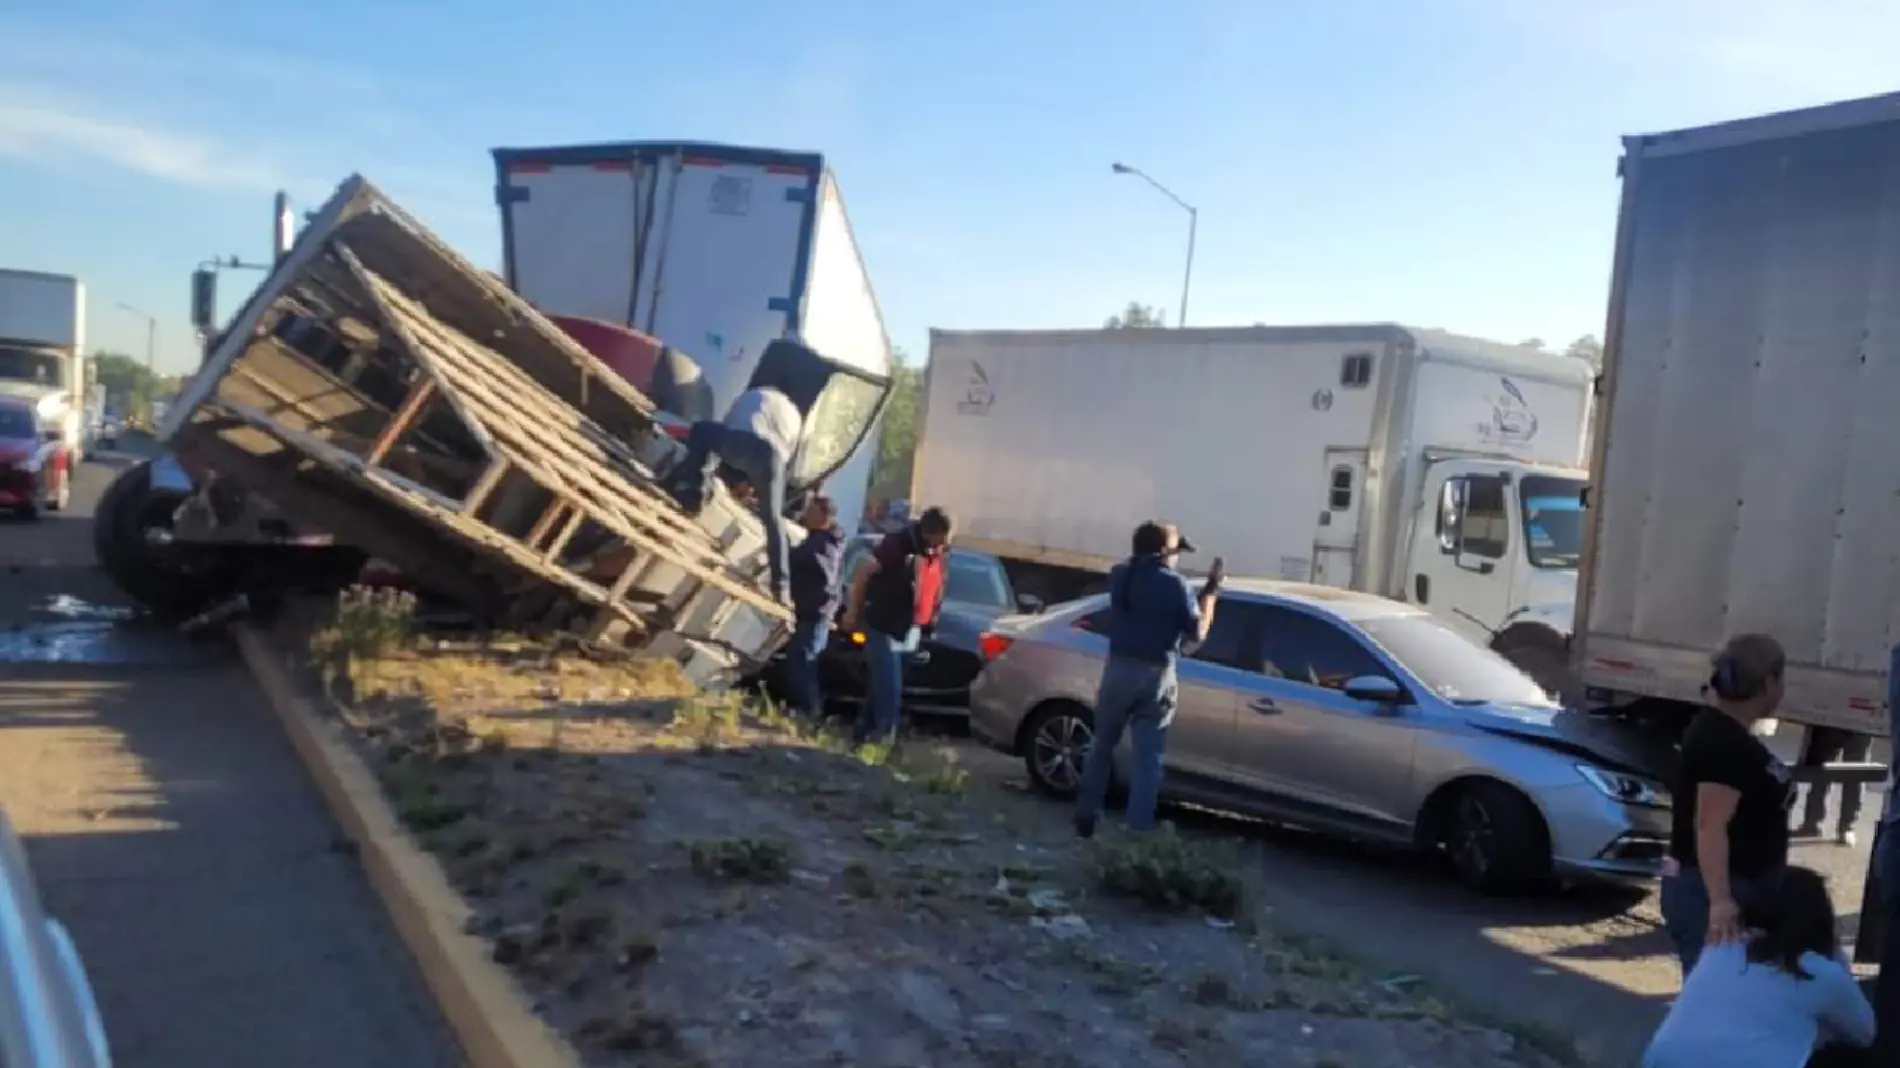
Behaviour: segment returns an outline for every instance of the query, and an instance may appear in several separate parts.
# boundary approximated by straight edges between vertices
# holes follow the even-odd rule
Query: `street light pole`
[[[1185,328],[1195,249],[1198,219],[1198,210],[1165,186],[1141,170],[1116,161],[1112,166],[1113,173],[1133,175],[1142,179],[1188,213],[1189,224],[1182,296],[1179,309],[1178,326]]]
[[[117,308],[145,320],[147,325],[147,341],[145,359],[149,379],[156,389],[157,378],[155,368],[155,348],[156,318],[125,303],[119,302]]]

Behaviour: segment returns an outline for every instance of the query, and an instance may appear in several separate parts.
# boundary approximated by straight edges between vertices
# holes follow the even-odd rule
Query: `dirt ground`
[[[1382,977],[1296,932],[1278,929],[1245,847],[1160,834],[1074,841],[1062,810],[969,769],[954,750],[920,738],[891,751],[862,750],[733,695],[699,696],[670,663],[558,657],[516,641],[426,646],[310,670],[310,682],[354,731],[407,825],[440,859],[475,911],[479,931],[591,1065],[1097,1068],[1177,1065],[1312,1068],[1480,1068],[1574,1063],[1566,1041],[1536,1029],[1478,1027],[1404,975]],[[309,649],[308,637],[288,622],[276,638],[291,649]]]

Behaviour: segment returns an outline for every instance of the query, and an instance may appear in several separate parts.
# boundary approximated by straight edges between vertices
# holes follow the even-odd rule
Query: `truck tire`
[[[1444,854],[1456,879],[1467,887],[1486,896],[1520,894],[1546,884],[1552,873],[1552,849],[1542,818],[1528,798],[1514,788],[1495,780],[1475,779],[1460,785],[1448,799],[1442,822]]]
[[[174,554],[151,543],[146,534],[151,529],[169,529],[173,515],[185,494],[152,488],[150,462],[145,460],[121,472],[102,496],[94,513],[93,544],[96,560],[122,592],[155,615],[167,619],[188,619],[235,587],[235,573],[226,568],[189,567]]]
[[[1509,627],[1492,642],[1492,649],[1515,665],[1562,705],[1569,708],[1580,708],[1583,700],[1583,687],[1570,666],[1568,650],[1562,637],[1547,627],[1535,625]]]

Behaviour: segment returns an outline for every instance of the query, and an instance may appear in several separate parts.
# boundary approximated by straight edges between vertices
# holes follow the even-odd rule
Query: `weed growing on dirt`
[[[352,585],[339,593],[326,621],[311,632],[308,647],[311,658],[320,668],[327,689],[339,675],[348,677],[360,663],[386,656],[406,646],[412,635],[417,602],[414,594],[393,588]]]
[[[1150,907],[1172,911],[1201,911],[1220,919],[1239,920],[1250,915],[1250,887],[1240,873],[1238,858],[1216,845],[1182,839],[1170,824],[1153,831],[1118,835],[1098,841],[1089,858],[1092,879],[1099,891],[1108,896],[1134,900]]]
[[[691,864],[695,871],[707,877],[767,884],[780,884],[789,882],[795,857],[793,843],[779,839],[745,838],[697,840],[690,845]]]

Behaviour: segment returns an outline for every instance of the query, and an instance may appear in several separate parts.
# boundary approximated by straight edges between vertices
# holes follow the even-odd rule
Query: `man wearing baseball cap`
[[[1074,819],[1077,835],[1086,838],[1093,835],[1105,798],[1115,750],[1124,732],[1130,733],[1133,751],[1132,772],[1125,819],[1130,830],[1147,830],[1153,826],[1161,779],[1166,734],[1179,700],[1176,664],[1182,643],[1204,641],[1214,619],[1216,601],[1224,575],[1224,562],[1217,556],[1201,589],[1195,594],[1175,568],[1180,553],[1194,550],[1173,524],[1151,521],[1139,525],[1132,536],[1132,556],[1112,569],[1109,579],[1110,609],[1107,628],[1110,650],[1099,687],[1094,718],[1095,736],[1089,752]]]

